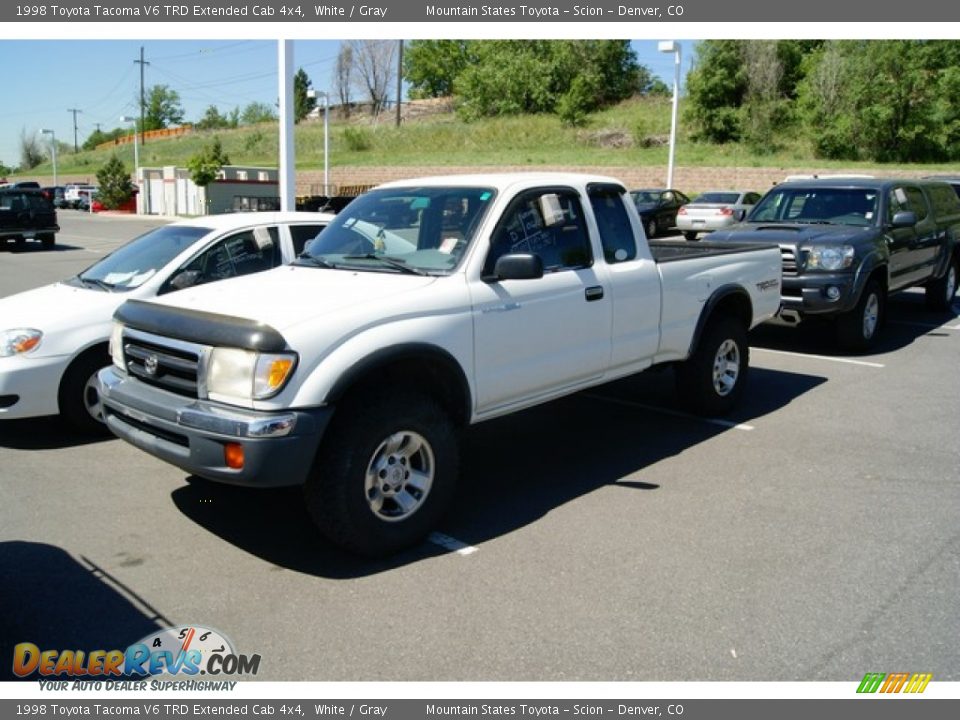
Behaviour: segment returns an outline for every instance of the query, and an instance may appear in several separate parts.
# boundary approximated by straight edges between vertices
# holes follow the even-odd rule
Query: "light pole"
[[[133,124],[134,152],[134,162],[135,166],[134,175],[137,188],[137,196],[136,200],[137,210],[139,212],[141,201],[140,195],[141,189],[139,175],[139,161],[137,119],[132,116],[124,115],[120,117],[120,122],[127,122]]]
[[[324,193],[329,199],[329,120],[329,95],[327,92],[312,90],[307,90],[307,96],[315,99],[318,95],[322,95],[324,100]]]
[[[55,133],[53,129],[41,129],[41,134],[49,134],[51,137],[52,159],[54,182],[53,181],[54,187],[58,185],[57,161],[56,144]]]
[[[673,188],[673,177],[676,139],[681,60],[681,45],[675,41],[660,41],[658,45],[658,51],[666,53],[674,53],[675,59],[675,65],[670,136],[668,168],[667,183],[667,188]]]

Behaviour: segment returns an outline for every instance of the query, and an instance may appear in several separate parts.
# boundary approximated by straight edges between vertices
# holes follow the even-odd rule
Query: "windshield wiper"
[[[300,264],[298,265],[308,264],[315,265],[313,266],[329,269],[336,269],[337,265],[320,257],[313,256],[306,253],[301,253],[296,259],[293,264]],[[307,261],[305,262],[299,262],[301,261]]]
[[[430,274],[425,271],[409,265],[404,261],[400,259],[372,253],[365,253],[367,254],[349,255],[342,256],[346,260],[373,260],[377,261],[406,273],[421,276],[426,276]]]
[[[113,292],[116,286],[99,279],[83,277],[82,275],[77,275],[77,278],[86,285],[97,287],[106,292]]]

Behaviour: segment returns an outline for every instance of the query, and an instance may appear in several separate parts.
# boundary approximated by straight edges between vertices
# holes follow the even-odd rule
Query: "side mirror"
[[[917,224],[917,220],[916,213],[913,211],[900,211],[895,214],[891,224],[893,228],[911,227]]]
[[[196,284],[200,277],[200,271],[185,270],[180,272],[171,279],[168,284],[173,290],[183,290]]]
[[[495,281],[537,279],[542,277],[544,273],[542,260],[539,255],[514,253],[501,256],[496,262],[491,280]]]

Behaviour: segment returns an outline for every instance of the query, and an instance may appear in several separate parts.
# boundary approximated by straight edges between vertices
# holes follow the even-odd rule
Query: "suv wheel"
[[[874,279],[867,283],[855,308],[848,312],[841,314],[837,320],[837,332],[839,345],[848,350],[860,352],[866,351],[874,345],[884,318],[885,302],[885,294],[879,283]]]
[[[950,309],[957,291],[958,277],[958,262],[954,259],[943,276],[928,283],[925,288],[926,293],[925,298],[927,306],[931,309],[937,311],[946,311]]]

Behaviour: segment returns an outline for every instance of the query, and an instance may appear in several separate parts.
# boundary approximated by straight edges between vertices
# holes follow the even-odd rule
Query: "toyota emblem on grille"
[[[157,355],[151,354],[145,359],[144,364],[144,369],[147,374],[151,376],[155,376],[157,372],[159,363]]]

